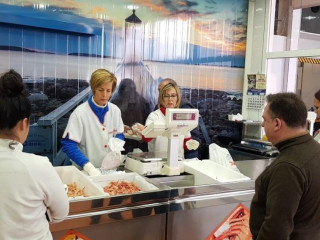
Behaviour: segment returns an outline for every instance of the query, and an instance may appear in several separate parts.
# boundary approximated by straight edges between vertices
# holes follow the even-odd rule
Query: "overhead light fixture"
[[[304,19],[308,20],[312,20],[318,18],[314,16],[306,16],[308,17],[304,17]]]

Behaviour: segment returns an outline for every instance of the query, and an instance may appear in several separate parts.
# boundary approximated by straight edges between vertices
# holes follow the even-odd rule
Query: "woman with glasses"
[[[170,83],[163,87],[160,91],[158,101],[158,109],[150,113],[146,121],[146,127],[153,122],[165,122],[166,108],[179,108],[181,100],[181,93],[179,88],[176,84]],[[148,142],[148,148],[149,152],[167,152],[168,144],[168,138],[164,136],[158,136],[155,138],[145,138],[143,135],[142,137],[144,141]],[[185,136],[181,135],[180,140],[179,157],[184,158],[184,150],[193,150],[199,147],[199,142],[192,140],[192,144],[187,144],[188,141],[191,140],[191,135],[189,131]]]

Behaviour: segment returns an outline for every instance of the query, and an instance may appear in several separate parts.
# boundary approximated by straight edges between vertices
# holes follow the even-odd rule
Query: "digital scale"
[[[255,154],[259,156],[274,157],[278,155],[279,151],[273,147],[271,143],[270,142],[254,139],[243,139],[240,144],[235,144],[231,145],[232,148],[237,150],[249,153]]]
[[[147,138],[154,138],[158,136],[163,136],[168,137],[169,142],[167,152],[157,152],[135,153],[128,153],[126,159],[125,167],[130,170],[146,176],[155,175],[167,175],[171,176],[176,175],[180,175],[180,173],[184,172],[182,159],[179,159],[178,155],[179,151],[179,139],[181,135],[184,135],[197,127],[198,123],[199,113],[198,109],[185,109],[167,108],[166,111],[165,123],[156,121],[150,124],[142,131],[142,135]]]
[[[132,152],[127,154],[126,159],[125,167],[130,170],[135,172],[141,175],[148,176],[158,175],[162,175],[162,169],[163,165],[167,162],[167,152],[148,152],[134,153]],[[184,170],[183,163],[181,158],[178,159],[179,170],[179,174],[184,172]]]
[[[279,154],[279,151],[269,142],[256,139],[243,138],[245,139],[238,144],[233,144],[231,147],[234,149],[241,151],[250,153],[255,154],[260,156],[275,157]],[[316,117],[316,113],[312,111],[308,111],[307,117],[308,125],[308,129],[311,136],[313,135],[313,128]]]

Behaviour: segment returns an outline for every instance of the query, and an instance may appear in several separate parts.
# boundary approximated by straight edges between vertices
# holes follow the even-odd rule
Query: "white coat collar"
[[[23,145],[19,142],[15,140],[9,139],[0,139],[0,151],[22,151],[23,149]]]

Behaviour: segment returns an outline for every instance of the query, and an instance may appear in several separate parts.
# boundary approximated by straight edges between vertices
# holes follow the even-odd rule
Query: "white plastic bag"
[[[110,138],[109,140],[108,147],[110,151],[119,152],[124,151],[124,147],[125,141],[122,140],[118,138]]]
[[[124,160],[123,156],[121,155],[121,151],[125,150],[124,149],[125,140],[124,142],[123,140],[116,138],[111,138],[109,141],[108,147],[110,151],[110,152],[107,153],[103,160],[101,165],[101,169],[106,170],[112,169],[116,169]]]
[[[230,169],[231,170],[238,172],[240,172],[233,160],[232,157],[229,152],[226,148],[223,148],[214,143],[213,143],[209,145],[209,159],[217,163]]]
[[[121,154],[121,152],[108,152],[102,162],[101,169],[105,170],[116,169],[124,160],[124,159]]]

